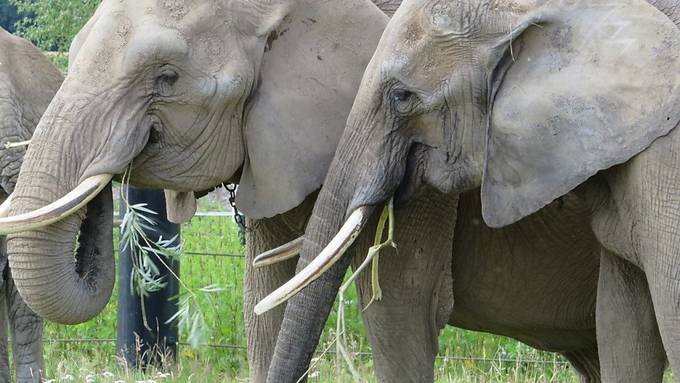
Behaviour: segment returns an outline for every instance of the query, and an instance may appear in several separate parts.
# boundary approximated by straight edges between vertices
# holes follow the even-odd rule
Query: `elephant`
[[[0,143],[0,195],[3,202],[14,189],[25,150],[23,147],[6,148],[4,144],[11,142],[22,142],[30,139],[41,116],[59,87],[63,78],[59,71],[40,50],[24,39],[14,36],[0,27]],[[7,335],[8,326],[11,331],[16,382],[39,382],[43,372],[42,343],[42,320],[28,308],[17,292],[8,267],[4,239],[2,240],[0,257],[0,382],[7,382],[11,381],[8,356]]]
[[[595,318],[601,377],[604,382],[661,382],[667,361],[675,373],[680,372],[679,304],[679,209],[680,129],[675,129],[680,119],[680,9],[676,1],[596,0],[591,2],[478,0],[405,0],[390,21],[365,72],[344,132],[305,231],[297,276],[259,303],[256,308],[260,313],[288,300],[268,381],[293,382],[305,369],[348,263],[342,254],[374,211],[392,197],[404,204],[428,186],[445,193],[475,193],[480,200],[481,218],[491,228],[509,228],[573,192],[583,202],[588,214],[587,223],[596,238],[599,261]],[[542,275],[558,280],[559,272]]]
[[[371,1],[359,0],[339,2],[240,0],[169,2],[157,0],[133,1],[104,0],[70,45],[68,75],[41,119],[26,154],[9,209],[10,218],[0,219],[1,232],[8,235],[9,262],[18,291],[31,309],[47,320],[69,324],[83,322],[98,314],[110,299],[114,281],[111,174],[119,178],[129,168],[131,185],[165,190],[169,216],[178,222],[192,215],[197,194],[226,182],[239,183],[238,206],[249,218],[247,257],[300,236],[311,205],[303,200],[319,188],[348,115],[364,70],[388,19]],[[255,318],[251,306],[291,276],[293,269],[284,263],[264,270],[247,269],[245,294],[251,380],[264,380],[283,311]]]
[[[395,208],[394,240],[399,248],[381,250],[379,273],[382,301],[370,303],[372,296],[371,272],[361,273],[357,284],[363,320],[372,349],[375,372],[380,382],[430,382],[434,380],[434,363],[439,349],[437,337],[444,325],[512,337],[535,348],[559,353],[566,357],[583,382],[600,382],[600,374],[595,331],[595,311],[598,264],[598,244],[588,225],[587,209],[581,200],[572,194],[517,223],[502,229],[492,229],[482,223],[480,198],[472,191],[455,196],[426,189],[416,198],[407,204]],[[351,261],[355,271],[372,243],[374,239],[359,235],[356,241],[356,253]],[[287,381],[276,375],[276,370],[270,370],[270,381]],[[278,347],[275,355],[295,356],[288,350],[282,354]],[[375,225],[371,223],[367,226],[370,233]],[[294,382],[302,373],[296,372]]]
[[[374,52],[388,19],[373,3],[363,0],[336,2],[240,0],[177,2],[157,1],[105,0],[71,44],[69,73],[39,123],[26,155],[9,208],[11,217],[0,220],[0,232],[8,234],[9,259],[18,290],[32,309],[46,319],[69,324],[83,322],[98,314],[110,298],[114,276],[112,238],[111,180],[128,171],[131,185],[165,189],[169,216],[179,222],[193,215],[196,195],[225,182],[239,183],[237,206],[248,216],[246,236],[245,314],[251,381],[265,381],[284,311],[282,306],[258,317],[254,313],[255,303],[293,276],[297,262],[291,260],[259,270],[251,266],[255,255],[302,235],[351,109],[364,70]],[[415,225],[446,212],[455,213],[459,207],[435,190],[415,200],[441,201],[440,207],[414,210],[411,205],[399,210],[399,219],[408,218],[397,230],[411,230],[414,245],[402,244],[399,254],[427,254],[442,282],[443,305],[427,315],[431,327],[418,325],[408,337],[381,327],[390,310],[364,318],[374,343],[383,334],[400,342],[410,342],[419,355],[410,362],[426,361],[414,371],[431,378],[436,346],[436,334],[449,319],[453,241],[427,243],[428,234]],[[575,292],[573,315],[563,316],[539,339],[537,329],[524,330],[524,341],[564,353],[594,381],[599,373],[592,313],[595,278],[591,284]],[[517,335],[515,326],[542,323],[546,318],[519,319],[510,324],[488,322],[489,313],[474,311],[471,303],[468,317],[460,314],[461,326]],[[582,243],[589,244],[590,233],[579,230],[581,217],[579,205],[569,204],[561,213]],[[381,362],[378,374],[389,377],[390,357],[377,355]],[[440,227],[449,237],[453,235],[452,221]],[[424,271],[415,267],[408,271],[418,280]],[[550,330],[565,326],[573,331],[559,334]],[[387,307],[391,296],[387,295],[378,307]],[[489,244],[483,233],[479,245]],[[575,276],[580,268],[568,264]],[[380,1],[380,5],[393,6],[393,2]],[[519,247],[518,251],[544,251]],[[471,246],[469,254],[480,250]]]

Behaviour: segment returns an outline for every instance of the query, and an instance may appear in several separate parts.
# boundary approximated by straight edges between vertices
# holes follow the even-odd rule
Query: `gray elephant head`
[[[251,217],[273,216],[297,205],[321,183],[346,120],[363,71],[388,19],[372,3],[362,0],[338,2],[234,0],[173,2],[156,0],[134,1],[105,0],[71,45],[69,75],[40,121],[19,177],[10,211],[27,231],[9,236],[8,249],[17,287],[30,307],[45,318],[62,323],[80,323],[99,313],[110,297],[113,281],[113,253],[111,237],[110,179],[130,169],[130,182],[136,186],[171,190],[169,213],[195,206],[192,192],[210,188],[228,180],[240,182],[238,206]],[[174,216],[187,217],[182,210]]]
[[[264,311],[300,291],[287,306],[269,379],[278,382],[295,381],[306,369],[318,338],[305,337],[301,334],[319,335],[348,263],[340,256],[374,208],[394,195],[405,201],[423,184],[430,184],[445,192],[461,192],[481,186],[484,217],[488,225],[497,227],[509,224],[533,212],[582,183],[598,171],[626,161],[677,125],[680,118],[680,31],[667,16],[642,0],[579,2],[555,1],[405,0],[391,20],[366,71],[347,124],[306,231],[300,265],[309,267],[299,273],[305,277],[292,281],[262,301],[257,311]]]

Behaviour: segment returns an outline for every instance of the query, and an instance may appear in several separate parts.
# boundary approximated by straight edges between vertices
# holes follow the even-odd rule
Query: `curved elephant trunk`
[[[45,319],[64,324],[74,324],[84,322],[99,314],[110,298],[114,284],[115,272],[112,231],[112,190],[110,182],[84,209],[52,225],[34,230],[8,236],[7,245],[10,265],[15,283],[22,297],[32,310]],[[35,206],[30,206],[29,197],[13,200],[11,211],[34,210]]]
[[[338,233],[346,219],[360,207],[363,215],[370,215],[374,208],[393,194],[405,172],[405,157],[388,155],[385,146],[377,139],[382,136],[382,131],[371,128],[379,125],[379,119],[371,118],[355,120],[351,117],[316,203],[305,233],[304,242],[297,267],[299,273],[317,257]],[[268,372],[268,382],[296,382],[305,374],[318,343],[324,326],[350,261],[350,257],[344,256],[320,276],[288,301],[277,342],[274,356]],[[407,153],[406,142],[390,142],[390,149],[397,153]],[[366,127],[362,121],[372,121],[375,125]]]
[[[26,304],[39,316],[58,323],[71,324],[81,323],[99,314],[111,296],[115,274],[112,227],[113,223],[111,174],[120,174],[146,143],[143,130],[140,134],[121,135],[126,139],[113,140],[113,134],[103,134],[100,127],[113,129],[115,124],[86,107],[96,108],[97,102],[76,97],[84,97],[70,89],[67,79],[41,119],[25,156],[12,198],[8,218],[0,218],[0,232],[10,233],[7,238],[7,250],[15,284]]]

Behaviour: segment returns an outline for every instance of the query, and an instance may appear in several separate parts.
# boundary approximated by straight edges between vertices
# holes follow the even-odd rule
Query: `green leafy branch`
[[[74,36],[85,24],[95,11],[101,0],[9,0],[9,3],[15,6],[17,11],[22,18],[16,24],[18,34],[27,38],[32,41],[40,48],[46,50],[57,50],[61,52],[67,51]]]
[[[180,277],[166,263],[166,259],[177,259],[183,256],[181,244],[177,243],[177,236],[166,240],[161,237],[156,240],[150,239],[147,233],[156,231],[156,221],[151,217],[158,214],[147,207],[146,203],[130,204],[126,189],[129,182],[129,167],[123,176],[121,194],[125,207],[125,215],[121,224],[121,237],[125,248],[129,248],[132,255],[131,290],[137,293],[140,298],[144,325],[150,332],[151,329],[147,322],[144,300],[152,293],[158,291],[167,285],[154,259],[158,261],[180,284],[186,292],[176,297],[179,301],[179,308],[176,314],[167,320],[166,324],[177,320],[179,330],[188,334],[188,340],[191,347],[196,348],[205,343],[208,332],[208,326],[205,320],[205,315],[199,303],[199,293],[211,302],[210,295],[224,290],[215,285],[199,288],[197,292],[184,283]]]

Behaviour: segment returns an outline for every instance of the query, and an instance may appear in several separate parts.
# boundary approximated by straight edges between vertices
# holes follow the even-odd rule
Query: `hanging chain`
[[[245,232],[249,230],[246,225],[245,220],[245,216],[240,213],[236,206],[235,197],[236,199],[236,185],[223,184],[224,188],[226,189],[229,194],[229,203],[234,213],[234,220],[237,225]]]

